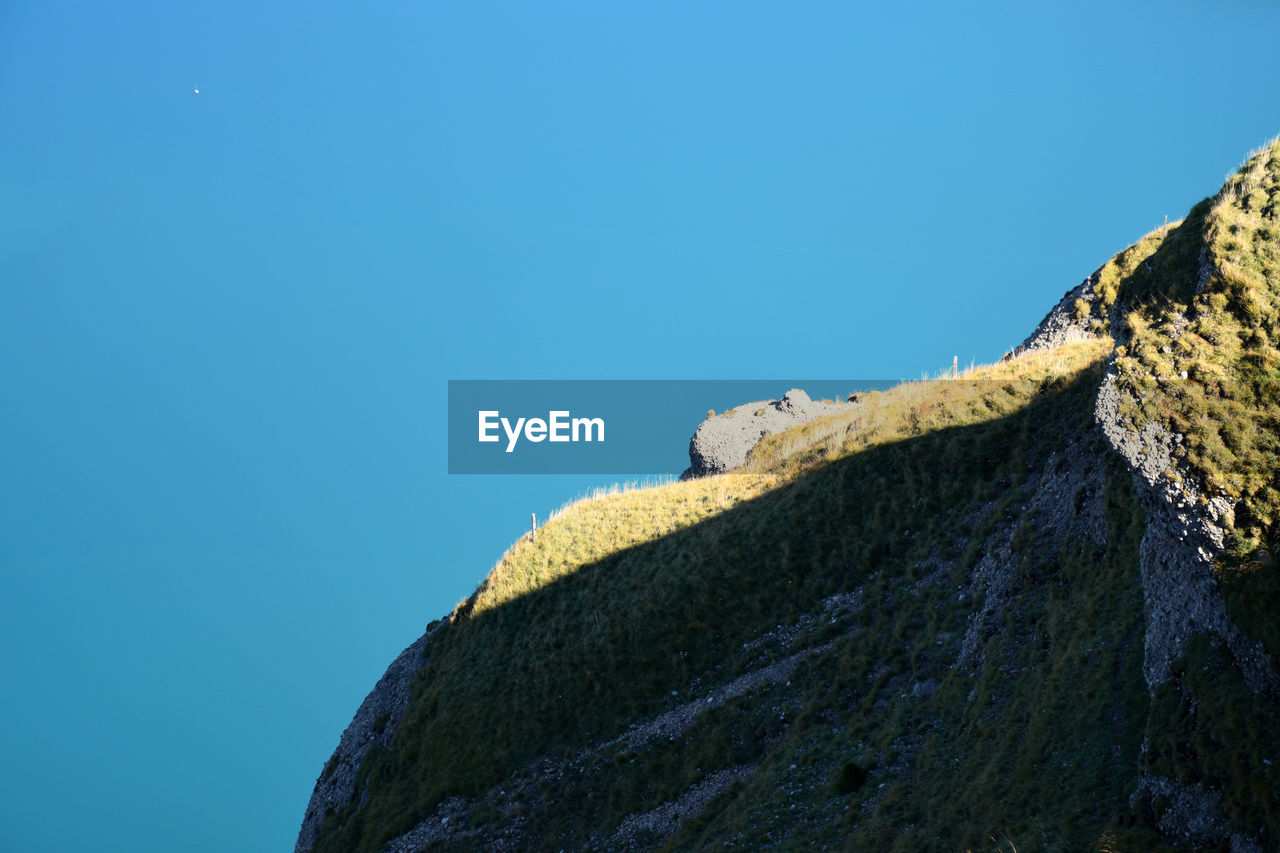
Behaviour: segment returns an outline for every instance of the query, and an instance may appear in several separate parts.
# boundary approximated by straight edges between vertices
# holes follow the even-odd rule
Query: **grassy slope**
[[[685,839],[813,833],[820,837],[935,838],[981,844],[990,832],[1077,826],[1075,842],[1095,840],[1118,817],[1121,788],[1134,779],[1099,770],[1118,751],[1134,769],[1142,724],[1136,545],[1141,531],[1125,473],[1108,472],[1112,534],[1108,547],[1041,548],[1033,520],[1014,524],[1021,551],[1022,618],[1039,625],[996,642],[976,676],[947,674],[973,603],[956,604],[955,590],[982,555],[970,525],[1024,499],[1027,475],[1086,431],[1105,345],[1088,343],[989,369],[974,381],[916,384],[877,396],[857,415],[811,426],[790,448],[768,443],[755,457],[750,472],[615,495],[575,505],[508,553],[439,639],[391,750],[365,762],[369,805],[332,816],[317,850],[371,850],[412,826],[445,796],[478,794],[538,756],[570,754],[662,711],[693,682],[711,687],[792,650],[743,655],[745,642],[818,610],[824,597],[862,587],[870,602],[853,637],[835,625],[836,648],[798,670],[793,688],[778,691],[779,717],[768,693],[704,716],[676,750],[645,751],[609,768],[596,767],[582,789],[604,789],[589,810],[539,813],[534,826],[548,836],[585,843],[587,831],[676,796],[713,769],[758,761],[762,769],[718,819],[686,828]],[[832,796],[829,782],[851,763],[887,780],[873,819],[857,820],[857,796]],[[817,821],[807,829],[771,806],[776,775],[802,763],[810,781],[804,812]],[[943,679],[935,699],[908,707],[897,702],[901,690],[926,677]],[[947,567],[908,602],[903,591],[940,565]],[[1092,685],[1086,705],[1063,701],[1081,682]],[[909,759],[916,766],[909,785],[889,768]],[[1111,718],[1121,721],[1104,737],[1092,733]],[[1035,673],[1011,682],[1009,671]]]
[[[1105,344],[1084,343],[974,372],[967,378],[996,381],[917,384],[870,396],[860,410],[773,437],[759,446],[743,473],[603,497],[570,506],[529,541],[515,545],[437,639],[391,750],[371,754],[361,769],[363,808],[349,806],[328,819],[316,850],[376,850],[452,795],[475,796],[539,756],[571,755],[669,707],[693,685],[706,689],[795,650],[784,645],[743,648],[773,627],[815,612],[831,594],[861,588],[868,606],[809,639],[836,645],[798,667],[789,688],[775,686],[701,716],[679,744],[599,757],[548,787],[540,800],[566,804],[527,811],[530,829],[567,846],[676,796],[716,769],[750,763],[758,770],[669,842],[677,849],[782,837],[864,849],[994,848],[1006,837],[1021,849],[1152,849],[1151,815],[1128,813],[1140,755],[1151,771],[1224,790],[1223,811],[1239,824],[1279,836],[1268,755],[1280,766],[1274,702],[1248,693],[1219,650],[1199,641],[1181,665],[1185,675],[1148,700],[1141,676],[1141,595],[1135,568],[1143,521],[1127,473],[1105,463],[1107,545],[1051,542],[1020,510],[1030,473],[1086,432]],[[1132,419],[1157,418],[1185,436],[1185,457],[1195,477],[1242,500],[1223,583],[1234,617],[1274,652],[1276,462],[1275,364],[1277,160],[1274,147],[1254,157],[1222,193],[1116,256],[1099,277],[1094,305],[1079,306],[1132,335],[1116,361],[1122,384],[1138,392]],[[975,602],[958,602],[956,592],[999,536],[1012,534],[1017,605],[974,673],[948,668]],[[938,678],[938,692],[920,701],[903,700],[913,684]],[[1195,288],[1203,248],[1218,271],[1198,295]]]
[[[1122,382],[1143,398],[1132,416],[1137,423],[1154,418],[1187,438],[1184,457],[1211,494],[1221,493],[1239,502],[1235,522],[1236,550],[1242,557],[1273,545],[1280,504],[1280,483],[1275,462],[1280,456],[1280,260],[1280,142],[1256,152],[1215,197],[1199,205],[1180,230],[1188,231],[1183,253],[1168,253],[1174,274],[1162,277],[1157,292],[1127,294],[1135,304],[1123,317],[1132,337],[1118,354],[1117,367]],[[1197,294],[1200,247],[1213,268]]]

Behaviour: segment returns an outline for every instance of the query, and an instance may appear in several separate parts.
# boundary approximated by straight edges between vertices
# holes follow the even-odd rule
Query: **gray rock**
[[[1219,808],[1221,793],[1207,788],[1202,783],[1188,784],[1164,776],[1145,775],[1130,800],[1132,807],[1143,801],[1153,801],[1158,797],[1163,797],[1169,805],[1157,818],[1159,829],[1168,836],[1199,846],[1206,846],[1222,841],[1228,842],[1231,853],[1261,853],[1262,847],[1255,839],[1236,830],[1222,815]]]
[[[927,698],[935,693],[941,686],[939,681],[935,678],[929,678],[925,680],[915,683],[912,689],[912,696],[915,698]]]
[[[859,404],[856,399],[846,402],[828,402],[814,401],[801,389],[791,389],[779,400],[757,401],[740,404],[728,412],[708,418],[695,431],[689,446],[690,467],[681,474],[681,480],[721,473],[737,468],[744,464],[749,453],[765,436],[833,414],[849,410]]]

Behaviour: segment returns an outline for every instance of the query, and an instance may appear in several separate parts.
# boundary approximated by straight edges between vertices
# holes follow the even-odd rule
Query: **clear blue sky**
[[[0,851],[288,851],[312,785],[354,709],[395,655],[471,590],[527,522],[595,483],[585,478],[450,477],[445,473],[444,408],[447,378],[612,378],[915,377],[960,360],[991,361],[1022,338],[1061,295],[1118,249],[1210,193],[1247,152],[1280,130],[1274,59],[1280,11],[1264,2],[1007,4],[658,2],[382,3],[98,3],[10,0],[0,5],[0,572]]]

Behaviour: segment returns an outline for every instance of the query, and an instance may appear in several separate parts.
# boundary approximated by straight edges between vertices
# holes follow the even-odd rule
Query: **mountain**
[[[575,502],[506,552],[477,591],[400,655],[358,711],[319,777],[295,847],[300,852],[442,849],[757,849],[769,847],[866,850],[1263,850],[1280,848],[1280,619],[1280,571],[1276,564],[1280,491],[1280,141],[1255,152],[1217,194],[1118,254],[1066,295],[1025,342],[998,364],[859,396],[855,405],[760,439],[741,466],[725,473]]]

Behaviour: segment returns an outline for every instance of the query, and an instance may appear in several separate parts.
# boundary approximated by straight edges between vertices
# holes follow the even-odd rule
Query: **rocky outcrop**
[[[1170,838],[1199,847],[1206,847],[1225,841],[1232,853],[1261,853],[1263,848],[1256,840],[1237,830],[1221,814],[1219,808],[1221,794],[1200,784],[1189,784],[1159,775],[1146,775],[1141,781],[1130,802],[1133,807],[1145,802],[1153,807],[1163,799],[1163,807],[1156,816],[1158,828]]]
[[[356,772],[368,751],[375,746],[387,747],[398,725],[409,699],[411,682],[426,662],[428,640],[444,622],[432,623],[423,635],[396,658],[360,706],[351,722],[343,733],[338,746],[319,777],[308,805],[295,847],[295,853],[310,853],[317,833],[327,814],[349,803],[354,796]]]
[[[690,465],[681,475],[682,480],[726,472],[743,465],[750,452],[763,437],[825,416],[845,411],[856,405],[856,401],[840,402],[813,401],[802,389],[791,389],[780,400],[758,401],[742,404],[720,415],[711,416],[698,427],[691,440],[689,449]]]
[[[1104,377],[1095,405],[1095,419],[1111,448],[1121,456],[1132,472],[1149,521],[1139,552],[1146,618],[1144,676],[1151,691],[1170,677],[1170,664],[1182,656],[1193,633],[1208,632],[1222,640],[1231,650],[1247,682],[1254,691],[1268,687],[1274,679],[1261,645],[1245,637],[1229,619],[1212,566],[1224,548],[1226,531],[1232,520],[1233,505],[1225,497],[1204,495],[1193,473],[1173,453],[1184,437],[1169,432],[1162,424],[1150,421],[1139,430],[1121,415],[1124,390],[1118,387],[1114,368]]]
[[[1243,679],[1252,691],[1277,690],[1277,681],[1263,646],[1247,637],[1230,618],[1215,571],[1234,521],[1235,504],[1223,494],[1208,493],[1180,450],[1185,438],[1154,419],[1137,424],[1125,414],[1138,409],[1140,390],[1129,389],[1120,381],[1113,356],[1095,398],[1094,420],[1106,442],[1130,470],[1147,523],[1138,551],[1144,610],[1143,678],[1152,696],[1160,686],[1176,680],[1172,665],[1186,654],[1192,637],[1205,633],[1229,650]],[[1232,824],[1219,809],[1222,792],[1202,784],[1189,784],[1144,770],[1130,803],[1135,808],[1142,804],[1153,813],[1159,830],[1179,844],[1224,845],[1240,853],[1262,849],[1255,839]],[[1118,346],[1128,342],[1120,310],[1107,323],[1096,299],[1101,268],[1062,298],[1014,354],[1049,349],[1074,339],[1108,332]],[[1212,258],[1203,248],[1197,261],[1196,294],[1216,275]],[[988,568],[989,595],[999,599],[1000,553],[991,553],[978,569]],[[1162,319],[1164,333],[1175,341],[1188,324],[1188,317],[1176,316]],[[1187,381],[1186,371],[1177,376],[1156,377],[1163,382]]]
[[[1140,555],[1146,618],[1144,675],[1150,691],[1169,678],[1169,665],[1183,654],[1192,634],[1210,632],[1230,646],[1252,689],[1259,690],[1274,680],[1260,645],[1248,641],[1230,621],[1212,567],[1224,549],[1226,534],[1233,521],[1234,504],[1223,496],[1205,494],[1177,449],[1184,439],[1153,420],[1138,428],[1121,414],[1128,391],[1119,386],[1114,361],[1108,368],[1095,401],[1095,420],[1110,447],[1122,458],[1133,475],[1149,520]],[[1068,342],[1109,332],[1118,345],[1126,342],[1123,324],[1106,321],[1097,292],[1105,264],[1066,294],[1011,356],[1056,347]],[[1202,250],[1198,260],[1197,293],[1215,273],[1211,258]],[[1168,334],[1175,339],[1188,322],[1181,316],[1169,321]],[[1178,377],[1161,377],[1166,381],[1178,381]]]
[[[717,771],[673,801],[665,803],[645,814],[629,816],[617,829],[609,839],[607,849],[635,849],[641,845],[640,839],[642,833],[649,838],[664,838],[673,834],[685,820],[700,815],[712,800],[724,793],[733,783],[748,778],[756,768],[752,765],[743,765]]]

